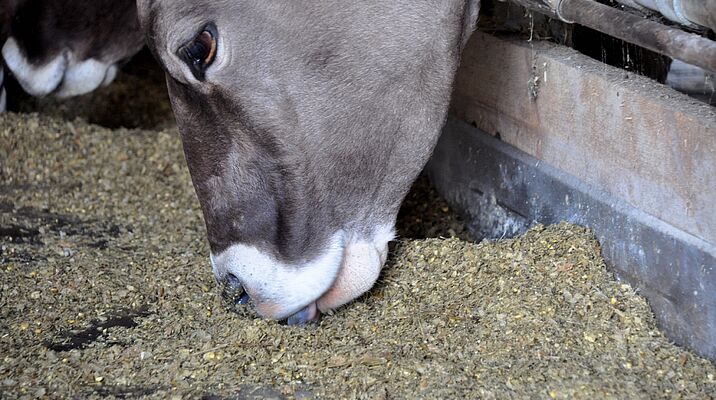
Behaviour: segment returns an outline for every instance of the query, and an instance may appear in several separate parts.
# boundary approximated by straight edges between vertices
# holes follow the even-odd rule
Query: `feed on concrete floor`
[[[649,307],[636,288],[615,281],[604,265],[597,242],[588,230],[567,224],[535,228],[520,238],[475,244],[467,241],[463,227],[423,180],[417,186],[398,226],[403,234],[391,251],[390,259],[375,289],[355,302],[323,318],[317,327],[300,328],[257,319],[250,308],[225,303],[214,281],[208,261],[204,227],[175,130],[111,130],[85,123],[29,114],[0,115],[0,398],[180,397],[241,398],[655,398],[666,397],[707,398],[716,394],[716,369],[712,363],[670,343],[657,329]]]

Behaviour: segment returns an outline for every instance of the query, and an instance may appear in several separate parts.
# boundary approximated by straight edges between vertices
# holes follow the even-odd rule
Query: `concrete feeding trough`
[[[676,342],[716,361],[716,134],[716,109],[686,96],[654,80],[604,64],[567,47],[548,42],[476,32],[468,45],[455,84],[452,115],[427,170],[442,194],[467,217],[478,236],[496,238],[519,234],[535,223],[551,224],[564,220],[593,227],[602,245],[603,255],[617,276],[636,286],[648,299],[663,330]],[[585,9],[568,8],[575,2],[519,1],[515,2],[553,16],[584,17]],[[714,52],[716,42],[673,26],[662,29],[654,38],[664,44],[671,31],[691,39],[692,52]],[[700,59],[702,67],[713,68],[716,57]],[[612,31],[639,33],[637,29],[614,26]],[[667,46],[653,50],[669,52]]]

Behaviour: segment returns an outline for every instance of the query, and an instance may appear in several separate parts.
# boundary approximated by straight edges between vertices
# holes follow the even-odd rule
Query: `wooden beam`
[[[496,37],[477,31],[466,47],[455,84],[452,112],[462,119],[539,159],[544,161],[592,186],[624,201],[638,209],[706,242],[716,244],[716,112],[714,108],[696,101],[654,81],[600,63],[568,48],[548,43]]]

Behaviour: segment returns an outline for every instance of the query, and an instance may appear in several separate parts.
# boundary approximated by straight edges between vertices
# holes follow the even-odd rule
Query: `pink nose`
[[[228,274],[224,282],[224,286],[223,297],[237,305],[244,305],[250,303],[250,297],[243,287],[240,282],[236,276],[232,274]]]

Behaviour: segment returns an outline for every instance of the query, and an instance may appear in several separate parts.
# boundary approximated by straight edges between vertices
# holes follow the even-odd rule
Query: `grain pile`
[[[464,240],[465,230],[422,180],[403,212],[399,226],[405,237],[395,245],[378,286],[367,295],[321,320],[319,327],[297,328],[257,319],[250,310],[226,303],[214,282],[208,262],[203,224],[175,130],[109,130],[80,121],[9,113],[0,118],[0,398],[288,398],[673,398],[710,398],[716,393],[716,369],[711,363],[669,343],[657,329],[647,304],[634,288],[614,281],[599,255],[599,248],[589,230],[565,224],[535,228],[517,239],[474,244]],[[412,239],[432,234],[457,237]]]

